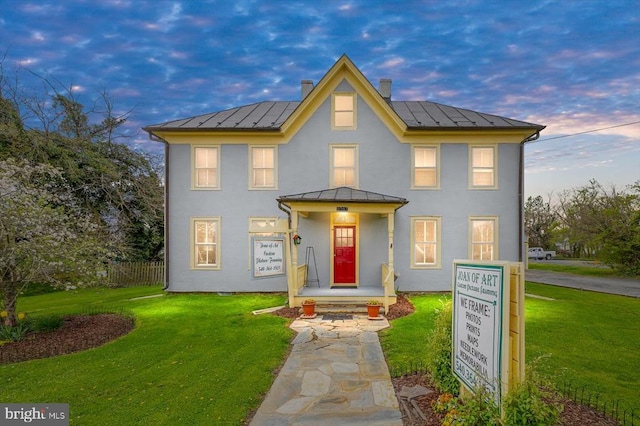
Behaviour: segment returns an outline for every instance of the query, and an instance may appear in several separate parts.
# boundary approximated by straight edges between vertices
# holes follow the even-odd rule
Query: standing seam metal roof
[[[277,200],[281,202],[294,201],[325,202],[353,202],[376,203],[397,203],[406,204],[409,202],[404,198],[397,197],[346,187],[335,188],[322,190],[289,195],[280,196]]]
[[[186,131],[209,130],[262,130],[277,131],[286,120],[301,103],[300,101],[266,101],[221,111],[162,123],[145,127],[145,130],[181,130]],[[532,128],[542,130],[544,126],[499,116],[427,101],[390,101],[390,106],[406,124],[408,128],[415,130],[426,129],[441,129],[448,130],[473,128],[482,129]]]

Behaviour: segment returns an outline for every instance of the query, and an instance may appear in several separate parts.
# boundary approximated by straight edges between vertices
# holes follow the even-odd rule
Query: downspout
[[[282,211],[286,213],[288,217],[287,231],[286,233],[287,239],[285,247],[286,251],[287,289],[287,295],[289,307],[294,307],[295,303],[295,299],[293,291],[293,274],[297,272],[293,270],[291,256],[292,258],[292,250],[291,243],[292,245],[291,234],[292,216],[291,212],[290,207],[285,204],[281,201],[278,201],[278,208]]]
[[[540,129],[536,133],[524,139],[520,144],[520,152],[519,171],[518,194],[518,200],[519,204],[518,208],[519,216],[519,235],[518,239],[519,243],[519,257],[518,261],[521,262],[526,259],[524,251],[524,215],[523,217],[524,209],[524,147],[527,142],[531,142],[540,138]]]
[[[290,230],[291,226],[291,211],[289,207],[281,201],[278,201],[278,208],[282,211],[286,213],[288,217],[288,227]],[[283,207],[283,206],[287,208],[286,209],[284,208]]]
[[[165,276],[163,288],[163,291],[168,290],[169,286],[170,267],[169,256],[169,238],[170,238],[168,217],[169,211],[169,164],[168,160],[169,156],[169,143],[165,140],[155,135],[149,130],[149,140],[156,142],[160,142],[164,144],[164,162],[165,166],[164,181],[165,188],[164,189],[164,262]]]

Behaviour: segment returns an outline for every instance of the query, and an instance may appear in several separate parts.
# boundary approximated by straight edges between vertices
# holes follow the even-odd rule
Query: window
[[[470,177],[470,188],[497,188],[496,177],[496,146],[470,146],[470,162],[471,166]]]
[[[342,93],[340,94],[333,94],[332,99],[332,109],[333,127],[343,129],[356,129],[355,99],[356,101],[355,94],[347,93]]]
[[[278,217],[249,217],[249,229],[252,230],[259,229],[263,229],[265,232],[252,232],[252,235],[259,236],[272,236],[277,234],[274,232],[275,226],[276,228]]]
[[[250,172],[249,185],[250,189],[277,189],[276,181],[277,173],[276,168],[277,156],[276,147],[270,146],[267,147],[263,146],[258,147],[254,146],[250,146],[249,149]]]
[[[220,246],[219,242],[220,228],[220,218],[192,218],[192,268],[199,269],[220,269]]]
[[[357,156],[357,145],[331,145],[330,150],[331,154],[330,187],[337,187],[344,186],[351,187],[357,187],[358,183]]]
[[[411,237],[412,241],[411,264],[412,268],[441,268],[440,257],[440,217],[415,217],[411,219],[412,233]]]
[[[192,187],[195,189],[212,189],[219,188],[219,147],[199,147],[195,146],[192,151],[193,164]]]
[[[439,151],[437,146],[413,146],[413,154],[412,158],[413,162],[412,187],[415,188],[439,188],[439,176],[438,163]]]
[[[498,260],[497,241],[497,218],[492,217],[490,218],[470,218],[470,258],[474,260]]]

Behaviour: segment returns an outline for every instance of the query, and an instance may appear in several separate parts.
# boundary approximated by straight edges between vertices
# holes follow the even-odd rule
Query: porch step
[[[317,303],[315,308],[315,312],[319,314],[326,313],[367,313],[367,309],[366,304],[358,303],[351,304],[347,303],[331,303],[327,304],[323,303]],[[385,307],[381,306],[380,311],[382,313],[384,313],[384,308]]]

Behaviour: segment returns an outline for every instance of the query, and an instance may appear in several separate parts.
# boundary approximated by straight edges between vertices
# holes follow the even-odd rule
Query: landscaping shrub
[[[427,342],[427,368],[430,372],[433,383],[441,392],[457,395],[459,393],[460,385],[458,379],[453,375],[451,358],[452,348],[452,301],[442,302],[442,307],[437,311],[433,331],[429,336]]]
[[[48,315],[33,317],[30,320],[32,330],[38,332],[46,332],[53,331],[58,329],[62,326],[63,322],[63,315],[50,314]]]
[[[544,383],[536,371],[536,365],[539,359],[537,359],[527,366],[526,378],[524,382],[516,385],[506,396],[503,403],[504,407],[504,421],[506,425],[550,425],[557,424],[560,415],[562,411],[562,406],[555,401],[555,396],[550,392],[543,390],[549,388],[550,384]]]

